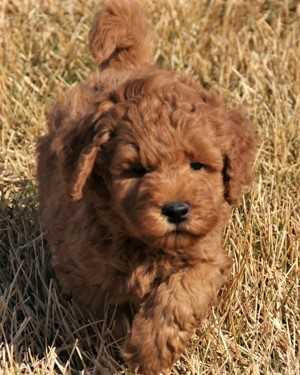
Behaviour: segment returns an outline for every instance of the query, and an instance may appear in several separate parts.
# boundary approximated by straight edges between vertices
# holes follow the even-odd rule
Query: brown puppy
[[[232,264],[222,247],[222,233],[232,206],[238,202],[244,189],[251,182],[251,169],[254,157],[254,131],[241,112],[226,110],[221,100],[210,95],[191,79],[151,65],[151,51],[144,19],[139,6],[132,0],[110,0],[96,17],[90,36],[90,48],[101,69],[85,82],[70,90],[54,107],[49,115],[48,133],[40,139],[38,150],[38,175],[42,223],[53,255],[53,266],[64,289],[77,301],[99,317],[103,316],[106,302],[120,307],[115,329],[115,335],[126,335],[123,351],[123,355],[129,366],[146,375],[155,375],[168,370],[183,351],[194,330],[217,299],[218,290],[226,281]]]

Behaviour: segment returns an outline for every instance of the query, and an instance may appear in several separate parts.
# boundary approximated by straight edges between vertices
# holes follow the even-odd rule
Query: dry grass
[[[299,275],[300,199],[299,195],[300,175],[300,141],[299,120],[300,98],[300,1],[278,0],[182,0],[172,1],[144,0],[156,33],[156,60],[164,66],[190,73],[201,81],[203,85],[225,96],[229,103],[241,103],[246,106],[253,121],[257,127],[260,143],[257,164],[256,184],[239,209],[234,211],[232,221],[226,233],[225,244],[234,259],[234,278],[224,303],[217,308],[202,328],[199,337],[195,337],[187,353],[174,370],[175,374],[299,374]],[[1,190],[0,235],[0,374],[81,374],[87,368],[91,373],[110,374],[118,365],[109,361],[110,348],[103,346],[103,337],[109,332],[106,326],[82,318],[79,312],[59,294],[59,289],[51,274],[48,256],[37,219],[37,195],[35,177],[35,141],[45,128],[45,110],[62,89],[85,78],[91,69],[95,69],[86,47],[87,34],[97,0],[0,0],[0,186]]]

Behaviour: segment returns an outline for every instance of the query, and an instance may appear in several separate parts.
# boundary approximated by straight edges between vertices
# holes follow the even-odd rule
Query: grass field
[[[213,312],[201,328],[201,335],[195,336],[183,359],[175,365],[174,374],[299,374],[299,339],[300,333],[299,280],[300,198],[300,6],[299,1],[279,0],[152,0],[140,0],[149,13],[149,18],[154,27],[156,61],[163,66],[191,74],[207,88],[224,96],[229,105],[244,104],[257,130],[259,141],[255,183],[239,209],[234,210],[232,220],[224,237],[226,247],[234,259],[233,279],[224,301]],[[82,318],[74,306],[60,295],[58,286],[51,273],[47,248],[40,230],[37,212],[37,193],[35,177],[35,152],[36,138],[45,130],[45,111],[61,91],[85,78],[92,69],[96,69],[87,49],[87,33],[98,2],[94,0],[0,0],[0,187],[1,193],[0,230],[0,374],[96,374],[129,373],[110,358],[110,347],[104,345],[108,326]]]

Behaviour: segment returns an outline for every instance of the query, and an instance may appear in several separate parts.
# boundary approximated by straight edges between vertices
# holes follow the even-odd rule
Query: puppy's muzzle
[[[189,204],[188,204],[184,202],[169,202],[162,207],[161,211],[163,215],[167,217],[167,220],[171,223],[178,224],[186,220],[187,219],[190,208]]]

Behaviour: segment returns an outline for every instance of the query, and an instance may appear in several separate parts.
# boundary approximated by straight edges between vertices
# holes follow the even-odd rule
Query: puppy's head
[[[74,141],[66,137],[67,146],[64,150],[77,150],[75,154],[64,157],[65,169],[69,172],[68,185],[74,199],[80,199],[89,188],[97,189],[104,185],[109,193],[111,208],[115,214],[120,217],[131,236],[138,238],[156,248],[163,248],[170,251],[186,248],[210,231],[216,224],[225,201],[231,204],[236,203],[241,196],[243,188],[249,184],[251,179],[251,170],[254,154],[254,134],[249,123],[239,112],[227,112],[221,103],[200,89],[197,85],[166,72],[159,72],[146,77],[130,81],[125,84],[110,97],[111,102],[110,109],[95,121],[87,120],[83,126],[77,128],[80,133]],[[89,184],[96,173],[98,186]]]

